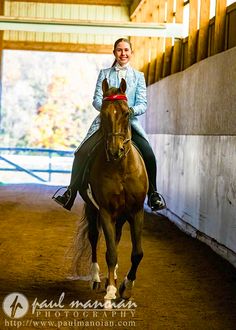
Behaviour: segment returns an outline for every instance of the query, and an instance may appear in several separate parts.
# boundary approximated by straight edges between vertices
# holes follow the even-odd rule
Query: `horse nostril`
[[[115,150],[111,151],[110,149],[110,154],[112,158],[116,160],[117,159],[123,158],[122,157],[124,153],[124,149],[122,147],[121,149],[114,151]]]

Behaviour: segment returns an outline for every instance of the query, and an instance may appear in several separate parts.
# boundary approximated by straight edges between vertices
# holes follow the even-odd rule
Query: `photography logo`
[[[23,317],[27,312],[29,307],[29,303],[28,300],[23,294],[14,292],[10,294],[5,297],[2,305],[4,313],[9,317],[15,319],[17,319]]]

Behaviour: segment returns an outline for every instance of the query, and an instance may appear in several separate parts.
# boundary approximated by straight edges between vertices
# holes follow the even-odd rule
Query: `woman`
[[[165,203],[156,190],[156,163],[155,156],[149,143],[146,134],[138,121],[137,117],[145,112],[147,108],[146,87],[144,76],[144,74],[132,68],[129,63],[132,56],[132,47],[130,41],[127,39],[122,38],[115,41],[113,53],[115,57],[115,61],[111,68],[101,70],[98,77],[93,100],[93,105],[97,111],[101,110],[103,94],[102,91],[102,81],[107,78],[109,86],[119,87],[122,77],[126,80],[127,86],[126,95],[128,99],[128,104],[131,109],[133,114],[131,118],[132,140],[138,147],[142,154],[147,170],[149,181],[148,204],[152,211],[157,211],[165,208]],[[72,170],[71,182],[65,193],[61,196],[53,197],[54,200],[68,210],[72,207],[77,194],[78,187],[80,186],[87,157],[92,146],[97,143],[100,138],[98,129],[100,124],[100,115],[98,115],[92,124],[85,139],[82,144],[75,153],[75,157]]]

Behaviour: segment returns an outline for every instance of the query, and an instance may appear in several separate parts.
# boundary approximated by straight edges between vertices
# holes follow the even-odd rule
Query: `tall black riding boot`
[[[146,168],[148,176],[149,182],[148,201],[148,205],[151,209],[153,211],[157,211],[166,208],[166,205],[163,197],[157,192],[156,181],[156,171],[157,173],[156,165],[156,161],[155,156],[151,147],[148,141],[133,129],[132,130],[132,139],[141,151]]]

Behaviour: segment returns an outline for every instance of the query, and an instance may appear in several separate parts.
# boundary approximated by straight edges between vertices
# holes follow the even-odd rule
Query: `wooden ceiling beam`
[[[91,5],[95,5],[114,6],[129,6],[131,1],[132,0],[99,0],[93,1],[95,0],[62,0],[12,0],[15,2],[31,2],[44,3],[48,3],[53,4],[51,3],[60,4],[76,4]]]
[[[132,19],[137,13],[141,8],[142,6],[146,1],[147,0],[133,0],[130,6],[130,18]]]
[[[14,50],[24,50],[35,51],[66,52],[73,52],[84,53],[105,54],[112,54],[113,45],[98,44],[65,43],[51,42],[46,42],[24,41],[17,41],[3,40],[3,49]]]

